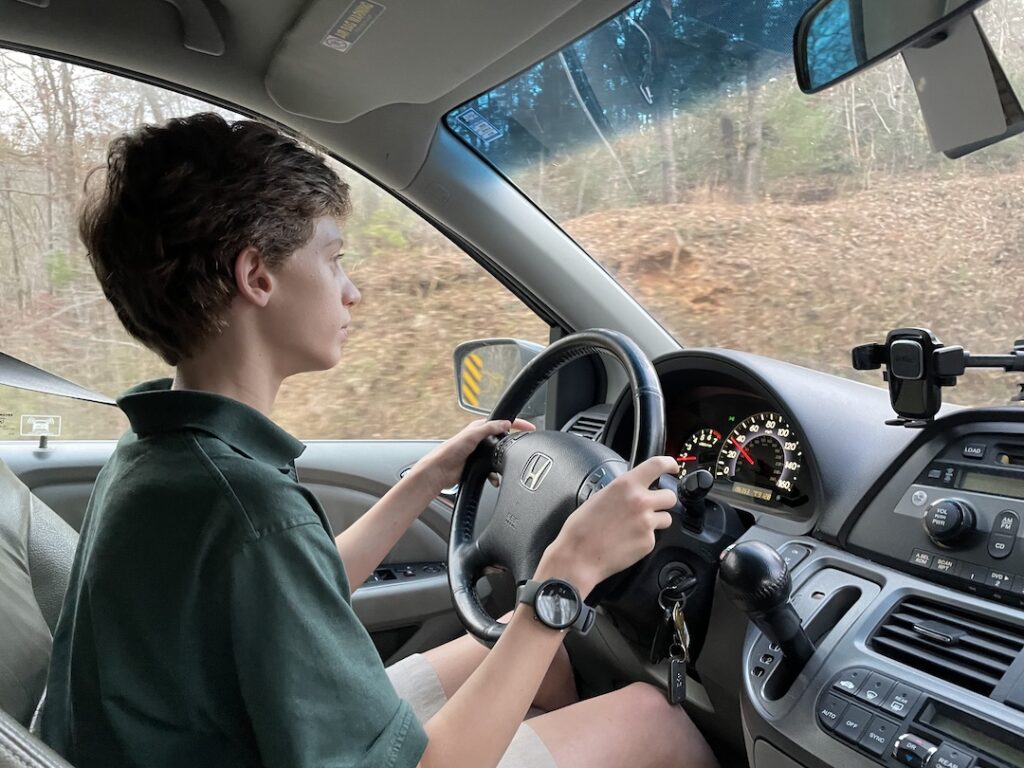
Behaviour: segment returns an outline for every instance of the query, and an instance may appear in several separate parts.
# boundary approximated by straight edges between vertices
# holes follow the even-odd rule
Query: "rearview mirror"
[[[819,0],[806,11],[798,23],[794,37],[794,50],[797,79],[802,90],[807,93],[814,93],[835,84],[860,71],[894,55],[913,44],[930,45],[945,40],[944,27],[951,21],[968,13],[988,0]]]
[[[516,339],[483,339],[466,342],[456,347],[454,354],[456,385],[460,407],[473,413],[484,415],[489,415],[507,387],[519,372],[544,348],[539,344]],[[533,396],[519,415],[527,419],[532,419],[544,414],[545,388],[541,387]]]

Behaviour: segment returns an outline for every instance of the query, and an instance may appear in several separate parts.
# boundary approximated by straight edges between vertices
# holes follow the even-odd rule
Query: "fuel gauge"
[[[677,461],[679,465],[679,474],[681,478],[698,469],[707,469],[713,472],[715,467],[722,444],[722,434],[711,428],[705,428],[696,432],[685,441],[677,457]]]

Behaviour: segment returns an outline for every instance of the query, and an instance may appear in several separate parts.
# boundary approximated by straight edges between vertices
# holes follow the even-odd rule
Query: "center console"
[[[901,766],[928,768],[1024,768],[1024,540],[1024,426],[1003,423],[988,431],[963,429],[919,448],[903,461],[841,534],[842,546],[756,527],[747,535],[779,552],[791,567],[792,603],[816,650],[794,675],[780,648],[750,622],[742,652],[744,694],[740,703],[751,768],[799,768]]]

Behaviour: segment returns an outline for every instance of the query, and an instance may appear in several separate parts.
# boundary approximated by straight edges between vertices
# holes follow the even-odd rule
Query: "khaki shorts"
[[[447,701],[442,685],[434,669],[424,656],[416,654],[402,660],[387,668],[388,675],[399,696],[410,704],[421,723],[425,722],[437,712]],[[519,728],[497,768],[557,768],[555,761],[547,748],[533,729],[525,721]]]

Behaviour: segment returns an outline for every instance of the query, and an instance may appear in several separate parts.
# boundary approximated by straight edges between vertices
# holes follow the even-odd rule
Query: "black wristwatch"
[[[532,606],[535,618],[545,626],[557,630],[574,629],[583,634],[588,633],[596,619],[596,612],[583,601],[575,587],[562,579],[549,579],[544,581],[529,580],[519,587],[517,595],[517,602]]]

